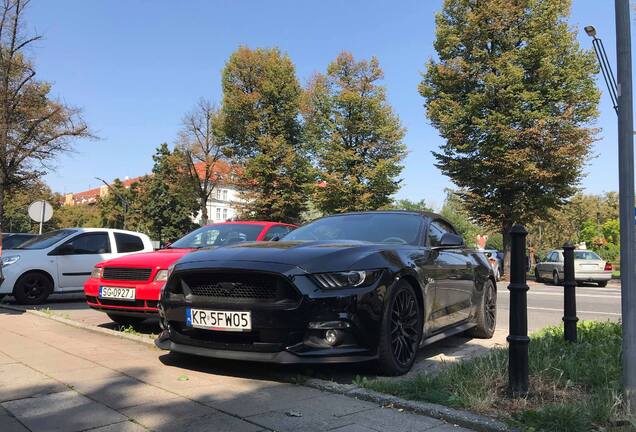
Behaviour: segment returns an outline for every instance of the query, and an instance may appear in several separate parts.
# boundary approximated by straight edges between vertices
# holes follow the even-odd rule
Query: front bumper
[[[84,289],[87,303],[92,309],[129,316],[146,317],[158,316],[158,303],[161,289],[165,282],[157,282],[153,281],[147,282],[107,281],[103,281],[99,279],[90,278],[85,282]],[[99,290],[100,286],[131,288],[135,288],[135,301],[129,301],[110,299],[103,299],[99,298]]]
[[[376,359],[384,297],[391,279],[386,272],[379,281],[369,287],[334,291],[321,290],[305,273],[296,267],[267,263],[252,263],[248,270],[240,268],[240,273],[251,272],[268,275],[283,279],[295,293],[289,298],[270,302],[200,296],[187,293],[174,293],[172,287],[182,284],[181,276],[189,274],[188,270],[178,272],[171,277],[160,304],[161,323],[164,330],[155,342],[159,348],[182,353],[216,358],[289,364],[294,363],[346,363],[366,361]],[[252,331],[236,332],[209,330],[186,326],[186,311],[187,307],[210,310],[251,311]],[[337,344],[329,345],[324,337],[328,329],[336,329],[340,337]],[[212,272],[232,272],[238,269],[216,267]]]

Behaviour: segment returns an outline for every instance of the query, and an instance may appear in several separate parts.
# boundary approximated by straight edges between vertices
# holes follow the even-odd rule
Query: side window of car
[[[81,234],[66,242],[59,248],[64,250],[64,255],[76,255],[99,254],[110,253],[111,249],[107,232],[98,232],[94,233]]]
[[[550,262],[557,262],[556,252],[549,253],[547,261]]]
[[[270,241],[276,237],[281,238],[285,235],[291,231],[290,227],[279,225],[280,226],[275,226],[270,228],[265,235],[263,239],[265,241]]]
[[[142,239],[139,237],[134,235],[122,233],[115,233],[114,235],[118,253],[123,253],[140,251],[144,249],[144,245]]]
[[[448,225],[440,221],[434,221],[429,225],[428,234],[427,245],[431,247],[439,246],[441,241],[442,236],[449,230],[443,225]]]

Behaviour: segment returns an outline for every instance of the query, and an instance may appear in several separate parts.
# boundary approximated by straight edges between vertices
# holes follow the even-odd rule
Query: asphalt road
[[[614,321],[620,319],[621,307],[620,285],[616,282],[612,281],[607,287],[601,288],[591,284],[581,287],[576,286],[577,314],[580,320],[610,320]],[[530,288],[528,292],[528,331],[532,332],[550,325],[560,325],[563,314],[563,287],[529,281]],[[509,293],[506,282],[499,282],[498,287],[498,329],[508,329],[509,303]]]

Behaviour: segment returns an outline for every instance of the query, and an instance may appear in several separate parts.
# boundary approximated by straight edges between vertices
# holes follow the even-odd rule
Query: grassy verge
[[[495,416],[525,431],[620,431],[635,430],[632,425],[625,423],[626,415],[620,386],[621,366],[620,362],[621,344],[621,328],[619,323],[585,321],[579,323],[578,331],[579,343],[573,344],[563,341],[563,327],[549,327],[531,336],[529,351],[530,393],[527,398],[514,400],[507,397],[507,349],[494,349],[487,355],[443,368],[438,375],[432,377],[421,375],[411,380],[359,380],[359,384],[371,389],[409,399],[433,402]]]

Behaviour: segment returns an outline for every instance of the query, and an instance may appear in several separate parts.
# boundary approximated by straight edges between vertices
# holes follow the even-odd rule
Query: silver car
[[[612,276],[612,265],[604,260],[597,254],[590,250],[574,250],[575,279],[578,283],[589,282],[595,282],[601,287],[605,287]],[[538,282],[546,280],[551,280],[554,285],[561,285],[564,276],[563,259],[563,249],[557,249],[548,253],[545,259],[537,263],[535,269],[535,277]]]

